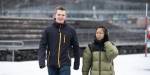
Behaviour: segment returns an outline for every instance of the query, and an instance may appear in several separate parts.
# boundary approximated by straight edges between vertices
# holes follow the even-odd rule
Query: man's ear
[[[56,18],[52,18],[55,20],[56,20]]]

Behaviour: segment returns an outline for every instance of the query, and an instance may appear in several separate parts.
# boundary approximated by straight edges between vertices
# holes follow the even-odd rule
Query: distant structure
[[[146,28],[145,19],[145,4],[144,0],[0,0],[0,53],[0,61],[7,60],[11,61],[32,60],[36,60],[37,58],[37,51],[39,43],[39,39],[41,38],[41,33],[43,29],[47,27],[48,23],[53,21],[52,16],[54,11],[53,10],[56,6],[61,5],[68,9],[69,10],[68,15],[67,21],[70,25],[76,29],[77,33],[79,39],[80,47],[83,48],[94,39],[96,25],[104,24],[108,29],[110,34],[110,40],[114,42],[117,46],[119,49],[120,54],[140,53],[144,52],[144,44],[145,26]],[[149,11],[146,15],[150,15]],[[149,23],[147,20],[147,26]],[[149,20],[149,17],[146,19]],[[150,6],[148,6],[149,8],[150,10]]]

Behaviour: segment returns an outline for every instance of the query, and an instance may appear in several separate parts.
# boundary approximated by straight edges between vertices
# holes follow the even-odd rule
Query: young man
[[[45,67],[45,63],[46,53],[47,51],[47,63],[48,71],[49,75],[70,75],[71,58],[70,57],[69,50],[73,49],[75,60],[74,65],[74,69],[77,70],[78,70],[80,62],[79,46],[75,30],[68,26],[65,21],[66,19],[66,12],[65,8],[61,7],[57,7],[54,14],[54,21],[50,26],[45,29],[42,35],[39,48],[38,53],[39,64],[40,68],[44,68]]]

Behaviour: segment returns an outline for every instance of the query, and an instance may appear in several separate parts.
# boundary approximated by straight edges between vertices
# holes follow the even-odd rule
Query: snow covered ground
[[[146,58],[144,54],[133,54],[131,55],[119,55],[115,60],[115,71],[116,75],[150,75],[150,55],[149,53],[147,57]]]
[[[150,75],[150,54],[148,54],[148,57],[144,57],[144,54],[134,54],[130,55],[120,55],[114,60],[115,64],[114,63],[115,67],[115,71],[116,75]],[[48,75],[47,68],[41,69],[39,69],[38,65],[38,61],[33,61],[17,62],[2,62],[1,60],[0,65],[0,75]],[[81,57],[81,62],[80,69],[78,70],[74,70],[72,69],[71,71],[71,75],[82,75],[81,71],[82,67],[82,59]],[[73,68],[73,66],[70,67]],[[72,63],[73,65],[73,60]]]

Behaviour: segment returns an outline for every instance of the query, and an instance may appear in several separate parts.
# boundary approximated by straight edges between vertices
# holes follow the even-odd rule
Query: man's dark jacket
[[[62,24],[61,24],[54,22],[54,23],[45,29],[43,33],[42,34],[42,35],[39,47],[38,54],[39,65],[41,66],[45,66],[45,62],[46,54],[47,52],[47,66],[52,66],[58,68],[59,68],[64,65],[69,65],[70,67],[71,63],[70,53],[69,55],[69,53],[72,48],[73,50],[74,55],[75,59],[74,64],[74,69],[78,69],[79,67],[80,62],[79,45],[76,34],[75,30],[67,25],[66,23]]]

